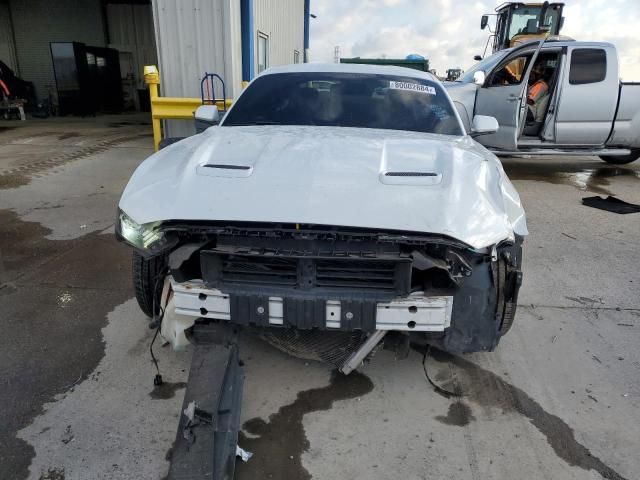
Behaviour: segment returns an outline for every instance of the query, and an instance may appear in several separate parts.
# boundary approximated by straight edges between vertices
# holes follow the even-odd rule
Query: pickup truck
[[[493,116],[501,126],[497,132],[477,137],[477,141],[498,155],[510,156],[529,155],[598,155],[604,161],[615,164],[629,163],[640,157],[640,83],[627,83],[619,81],[619,64],[616,48],[611,43],[548,39],[528,42],[517,47],[500,51],[480,61],[454,82],[444,83],[461,117],[467,132],[471,132],[473,115]],[[538,103],[535,115],[527,101],[531,72],[546,82],[549,93]]]

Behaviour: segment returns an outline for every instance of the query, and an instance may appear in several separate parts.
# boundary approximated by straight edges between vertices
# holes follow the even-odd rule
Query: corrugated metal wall
[[[161,88],[165,96],[193,97],[200,95],[199,84],[205,71],[219,73],[224,79],[231,94],[236,86],[240,86],[241,67],[240,58],[233,51],[235,46],[240,44],[240,29],[239,2],[232,0],[183,0],[179,2],[172,0],[153,0],[154,19],[162,81]]]
[[[137,88],[145,88],[143,77],[143,69],[145,65],[157,65],[158,61],[151,5],[113,4],[107,4],[107,13],[109,36],[109,47],[116,49],[121,53],[130,53],[133,58],[133,74],[135,78]]]
[[[254,21],[255,29],[269,36],[268,66],[290,64],[294,62],[294,50],[299,51],[299,61],[303,62],[304,42],[304,0],[279,0],[275,2],[271,0],[254,0]],[[256,73],[257,71],[257,57],[256,59]],[[257,42],[257,31],[255,37]]]
[[[12,15],[18,64],[21,77],[34,83],[39,98],[47,97],[49,87],[55,92],[55,81],[49,43],[57,41],[76,41],[95,46],[105,46],[105,29],[100,0],[11,0],[10,4]]]
[[[9,6],[7,2],[0,1],[0,60],[4,62],[7,66],[16,72],[17,68],[17,64],[15,54],[15,50],[11,20]]]
[[[205,71],[217,73],[225,80],[228,97],[232,97],[241,89],[241,47],[240,24],[240,1],[234,0],[152,0],[153,11],[161,79],[161,91],[163,96],[200,97],[200,81]],[[193,126],[187,122],[168,121],[165,126],[169,136],[181,136],[193,133]],[[222,93],[216,92],[217,97]]]

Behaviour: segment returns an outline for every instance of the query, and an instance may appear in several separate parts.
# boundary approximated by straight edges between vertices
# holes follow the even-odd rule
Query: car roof
[[[416,78],[439,82],[439,80],[431,73],[405,67],[362,64],[313,63],[305,63],[301,64],[294,64],[281,66],[271,67],[261,73],[260,76],[273,74],[296,73],[355,73],[375,75],[391,75]]]

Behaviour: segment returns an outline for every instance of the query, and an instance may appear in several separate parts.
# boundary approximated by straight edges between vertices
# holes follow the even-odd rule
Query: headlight
[[[151,255],[157,254],[169,246],[164,232],[159,229],[161,222],[154,222],[140,225],[136,222],[123,211],[119,211],[116,227],[116,232],[123,240],[145,253]]]

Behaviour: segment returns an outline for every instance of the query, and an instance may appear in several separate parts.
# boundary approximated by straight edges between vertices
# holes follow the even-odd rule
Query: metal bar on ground
[[[359,367],[367,356],[378,344],[386,334],[388,330],[375,330],[368,338],[357,351],[354,352],[339,370],[344,374],[347,375]]]

